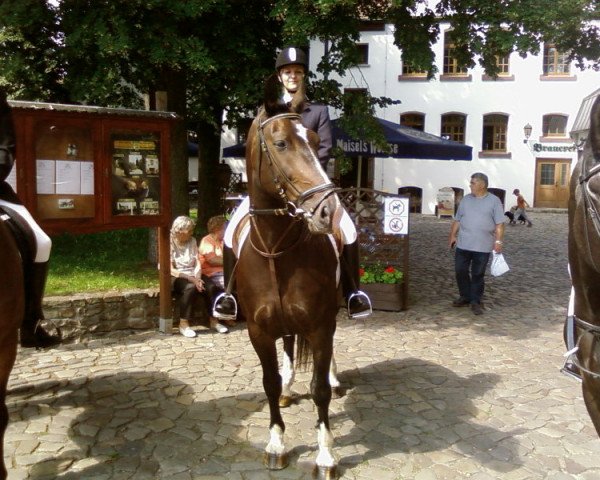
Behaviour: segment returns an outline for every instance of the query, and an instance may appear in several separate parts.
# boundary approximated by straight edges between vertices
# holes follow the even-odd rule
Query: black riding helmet
[[[301,49],[297,47],[290,46],[288,47],[284,47],[278,55],[276,61],[276,70],[279,71],[283,67],[288,65],[295,64],[302,65],[307,72],[308,70],[308,62],[306,53]]]

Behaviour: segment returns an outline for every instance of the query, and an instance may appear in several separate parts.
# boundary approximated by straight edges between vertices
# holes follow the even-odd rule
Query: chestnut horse
[[[2,287],[0,291],[0,480],[6,479],[7,473],[4,463],[3,447],[4,435],[8,422],[8,412],[5,401],[9,376],[15,360],[17,351],[18,333],[24,314],[24,281],[21,257],[15,238],[7,223],[9,216],[0,208],[0,278],[2,278]],[[10,120],[9,113],[2,112],[0,116],[0,163],[3,163],[7,156],[13,154],[13,137],[8,133],[13,131],[6,126]]]
[[[583,396],[588,412],[599,435],[600,435],[600,96],[598,96],[591,110],[589,135],[582,153],[571,177],[569,207],[569,263],[573,287],[572,315],[568,316],[565,334],[570,355],[565,366],[581,375]]]
[[[278,369],[276,341],[285,336],[290,345],[290,336],[295,335],[298,341],[297,363],[305,365],[311,351],[313,366],[311,392],[318,414],[318,451],[315,470],[323,479],[336,476],[337,461],[332,452],[333,438],[329,425],[329,406],[332,394],[329,375],[336,324],[338,255],[329,235],[340,213],[341,204],[315,153],[318,142],[318,136],[302,126],[300,113],[304,96],[303,88],[297,92],[290,107],[279,103],[279,85],[275,76],[266,82],[264,105],[249,130],[246,156],[250,205],[250,232],[241,249],[235,273],[238,300],[247,324],[250,339],[262,366],[264,388],[270,408],[270,440],[265,450],[265,463],[269,469],[284,469],[288,463],[288,454],[284,442],[284,423],[280,411],[279,400],[282,393],[282,379]]]

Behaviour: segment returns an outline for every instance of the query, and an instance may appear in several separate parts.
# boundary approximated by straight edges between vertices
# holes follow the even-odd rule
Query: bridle
[[[263,151],[267,160],[273,183],[278,194],[284,203],[285,207],[272,209],[256,209],[251,204],[250,211],[250,215],[288,215],[295,218],[302,218],[306,220],[310,219],[322,203],[324,201],[338,190],[332,182],[326,182],[301,192],[293,183],[281,167],[272,153],[265,138],[265,134],[264,130],[267,125],[275,120],[286,119],[301,121],[301,115],[296,113],[283,113],[268,118],[263,121],[259,121],[257,130],[260,146],[258,172],[260,183],[260,173],[262,169]],[[324,193],[320,199],[313,208],[307,210],[304,205],[310,198],[320,193]],[[295,201],[290,200],[288,196],[288,190],[293,190],[298,195]]]
[[[584,333],[588,333],[600,340],[600,326],[588,322],[576,316],[574,312],[570,312],[566,320],[567,351],[565,355],[566,359],[565,364],[569,362],[576,366],[579,370],[597,379],[600,379],[600,373],[592,371],[581,365],[576,355],[579,349],[579,344],[581,340],[582,336],[577,334],[576,329],[580,328]],[[600,162],[595,162],[597,163],[585,173],[580,174],[578,181],[581,186],[584,203],[584,232],[588,253],[595,270],[600,271],[594,260],[592,249],[590,242],[590,233],[588,227],[588,219],[591,219],[597,237],[600,238],[600,213],[597,206],[592,199],[588,183],[591,178],[600,172]],[[582,162],[582,171],[587,162]]]

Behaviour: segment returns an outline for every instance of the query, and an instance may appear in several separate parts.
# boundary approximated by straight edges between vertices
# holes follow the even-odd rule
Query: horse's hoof
[[[287,452],[283,454],[277,454],[265,452],[263,458],[263,462],[266,467],[270,470],[281,470],[287,467],[289,463],[289,456]]]
[[[337,465],[331,466],[321,466],[315,465],[313,472],[313,478],[320,480],[334,480],[338,478]]]
[[[279,407],[282,408],[286,408],[290,406],[293,402],[293,398],[290,396],[285,396],[281,395],[279,399]]]

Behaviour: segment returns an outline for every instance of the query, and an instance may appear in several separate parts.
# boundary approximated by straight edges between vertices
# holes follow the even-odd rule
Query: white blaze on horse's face
[[[296,131],[299,137],[303,139],[306,144],[312,158],[321,173],[321,176],[325,184],[330,181],[327,176],[323,171],[320,165],[319,160],[310,146],[308,138],[308,129],[299,122],[296,125]]]

